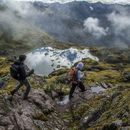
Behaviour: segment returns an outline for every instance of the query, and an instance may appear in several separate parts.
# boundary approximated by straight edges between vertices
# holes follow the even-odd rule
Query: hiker
[[[31,71],[27,72],[25,68],[26,68],[24,62],[26,59],[26,55],[20,55],[18,60],[14,61],[14,65],[13,63],[10,68],[10,73],[12,77],[18,81],[18,84],[15,89],[10,92],[12,97],[13,97],[13,96],[23,85],[26,86],[26,90],[23,97],[23,100],[26,100],[28,97],[28,95],[30,91],[31,87],[27,78],[28,77],[35,72],[34,71],[33,68]]]
[[[80,91],[83,92],[85,91],[85,87],[82,82],[83,81],[81,81],[84,76],[84,74],[80,71],[83,69],[84,65],[82,62],[79,62],[76,67],[72,68],[69,73],[71,78],[70,78],[72,86],[70,90],[69,97],[70,101],[73,96],[74,90],[75,92],[76,87],[78,87],[82,90]]]

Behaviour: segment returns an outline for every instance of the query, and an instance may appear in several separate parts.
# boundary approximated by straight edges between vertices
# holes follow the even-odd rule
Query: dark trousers
[[[29,93],[31,89],[31,87],[28,80],[26,79],[24,80],[20,80],[19,79],[18,84],[12,92],[11,90],[11,94],[14,95],[23,85],[26,86],[26,90],[23,96],[24,100],[25,99],[27,98]]]
[[[69,95],[69,99],[71,99],[73,96],[74,90],[75,92],[76,87],[78,87],[82,90],[80,91],[83,92],[85,91],[85,87],[83,83],[81,81],[77,83],[72,83],[72,87],[71,87]]]

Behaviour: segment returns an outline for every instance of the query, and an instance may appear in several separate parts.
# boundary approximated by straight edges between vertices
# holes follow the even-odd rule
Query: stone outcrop
[[[60,117],[59,113],[55,110],[53,101],[52,100],[42,89],[36,89],[38,90],[34,90],[30,93],[29,98],[28,100],[24,100],[23,102],[22,98],[21,93],[14,96],[13,101],[11,102],[5,98],[9,95],[4,95],[0,97],[0,107],[1,105],[0,114],[0,130],[65,130],[65,128],[64,123]]]

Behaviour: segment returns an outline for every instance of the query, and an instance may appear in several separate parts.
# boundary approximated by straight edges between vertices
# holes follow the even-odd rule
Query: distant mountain
[[[122,5],[130,4],[130,1],[128,0],[35,0],[36,1],[41,1],[45,3],[57,3],[55,2],[62,3],[66,3],[76,1],[84,1],[92,3],[95,3],[100,2],[106,4],[124,4]],[[35,1],[33,0],[17,0],[18,1]],[[4,1],[6,0],[2,0]],[[15,0],[13,0],[15,1],[17,1]]]
[[[0,53],[4,54],[4,52],[8,51],[11,55],[11,53],[15,54],[19,53],[19,54],[30,50],[36,48],[46,46],[51,46],[56,47],[56,46],[60,48],[60,45],[63,46],[61,41],[57,40],[49,35],[44,30],[39,28],[34,24],[30,21],[30,23],[24,16],[25,11],[24,13],[19,12],[23,4],[27,4],[25,3],[20,3],[20,5],[18,7],[14,8],[13,5],[15,3],[0,3]],[[68,45],[63,45],[66,46]]]
[[[41,29],[43,29],[51,35],[61,40],[79,43],[83,43],[89,45],[97,45],[113,46],[117,46],[118,42],[120,45],[118,46],[122,46],[123,42],[125,45],[130,43],[130,39],[126,37],[129,33],[130,31],[130,27],[126,27],[125,22],[124,24],[124,28],[119,29],[124,35],[120,34],[116,34],[115,29],[116,31],[116,26],[122,26],[122,23],[112,20],[108,18],[112,13],[115,13],[115,18],[119,16],[120,17],[119,21],[122,21],[124,17],[130,18],[129,13],[130,9],[130,5],[110,4],[104,4],[100,2],[94,3],[88,3],[83,1],[81,2],[74,1],[76,2],[73,2],[62,4],[59,3],[45,4],[41,2],[36,2],[32,3],[35,8],[42,12],[42,15],[36,16],[34,16],[35,22]],[[93,35],[93,29],[92,27],[92,31],[85,30],[84,23],[89,17],[98,19],[99,21],[99,25],[95,27],[95,28],[99,26],[105,30],[107,30],[108,28],[107,35],[98,38]],[[94,31],[98,31],[100,34],[100,31],[94,29]],[[120,25],[115,25],[115,24],[119,24]],[[44,11],[44,16],[43,14]]]
[[[1,19],[0,20],[0,31],[1,31],[0,35],[3,34],[1,30],[7,30],[4,32],[8,32],[8,35],[3,35],[7,37],[15,33],[15,38],[12,38],[19,42],[23,41],[24,44],[29,45],[28,44],[35,46],[43,45],[43,40],[40,39],[47,39],[41,36],[45,32],[54,37],[55,39],[66,42],[72,42],[78,44],[83,44],[88,46],[92,46],[94,45],[98,46],[117,47],[127,48],[130,44],[129,33],[130,35],[130,22],[129,24],[130,16],[129,14],[130,10],[130,5],[114,4],[104,4],[100,2],[94,3],[90,3],[83,1],[75,1],[63,4],[59,3],[44,3],[40,1],[30,2],[19,2],[9,1],[1,4],[0,9],[1,9],[0,14]],[[20,34],[23,34],[23,32],[27,32],[21,38]],[[50,43],[54,43],[52,39]],[[13,30],[9,29],[13,27]],[[45,43],[48,44],[48,42]]]

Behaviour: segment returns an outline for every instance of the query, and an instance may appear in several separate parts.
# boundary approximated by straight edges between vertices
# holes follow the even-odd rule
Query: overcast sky
[[[130,0],[84,0],[84,1],[87,1],[87,2],[99,2],[99,1],[104,3],[120,3],[120,4],[130,4]],[[71,1],[74,1],[74,0],[13,0],[13,1],[43,1],[44,3],[53,3],[53,2],[60,2],[60,3],[71,2]],[[75,0],[75,1],[83,1],[83,0]],[[11,0],[12,1],[12,0]]]

